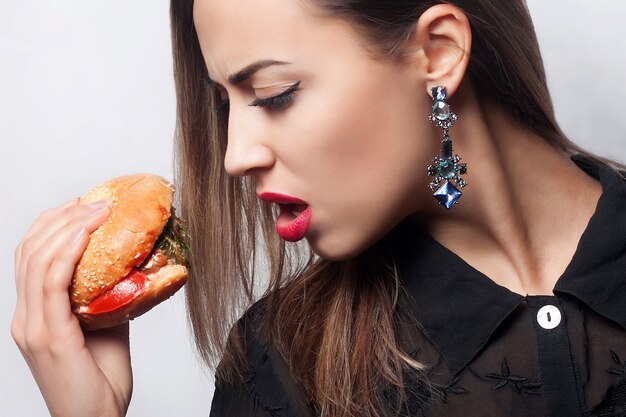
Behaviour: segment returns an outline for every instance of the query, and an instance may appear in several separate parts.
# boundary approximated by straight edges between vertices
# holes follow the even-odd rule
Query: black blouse
[[[390,407],[400,406],[404,416],[499,416],[626,417],[626,183],[611,171],[580,160],[574,162],[602,183],[603,193],[570,263],[556,284],[552,295],[519,295],[497,284],[409,222],[404,222],[394,230],[394,254],[403,283],[416,308],[414,313],[418,321],[411,337],[411,356],[427,365],[428,384],[415,375],[406,375],[410,393],[404,404],[397,404],[398,393],[387,389],[382,394]],[[253,369],[245,383],[233,386],[216,383],[210,417],[234,416],[311,417],[316,415],[308,406],[303,392],[290,376],[288,366],[274,348],[249,339],[247,346],[248,357]]]

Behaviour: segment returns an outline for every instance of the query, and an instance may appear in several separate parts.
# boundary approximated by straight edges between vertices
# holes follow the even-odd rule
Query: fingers
[[[65,326],[72,325],[79,326],[72,313],[68,293],[68,289],[76,265],[87,246],[89,239],[89,235],[85,227],[81,226],[70,234],[58,234],[51,237],[50,247],[58,246],[67,248],[64,252],[55,258],[51,265],[45,280],[42,284],[43,317],[46,327],[51,334],[62,335],[66,332]]]
[[[17,247],[15,251],[15,266],[17,267],[20,261],[21,256],[22,242],[38,231],[53,217],[67,208],[78,205],[79,201],[79,198],[75,198],[55,207],[47,210],[43,212],[39,215],[35,221],[31,226],[27,232],[23,240]]]
[[[79,206],[68,202],[46,215],[40,216],[36,222],[40,222],[38,226],[33,225],[30,234],[19,246],[19,260],[16,266],[16,285],[18,297],[12,328],[17,344],[32,345],[43,331],[45,311],[54,311],[54,308],[64,308],[63,312],[56,312],[55,319],[63,318],[61,325],[68,326],[68,320],[73,320],[69,311],[68,288],[73,272],[74,267],[87,245],[89,233],[96,229],[108,216],[108,209],[105,204],[99,207]],[[48,300],[53,300],[53,307],[45,307]],[[44,300],[44,287],[48,298]],[[58,301],[64,297],[65,303]]]
[[[52,219],[62,212],[66,209],[70,207],[79,205],[79,198],[75,198],[70,200],[69,200],[56,207],[46,210],[40,214],[25,235],[25,239],[29,237],[37,232]]]
[[[17,245],[14,255],[14,263],[16,271],[21,259],[21,254],[24,240],[28,239],[32,235],[38,231],[50,218],[56,215],[67,208],[73,206],[78,205],[79,198],[75,198],[62,204],[57,207],[47,210],[40,214],[35,221],[31,226],[27,232],[23,240]],[[17,279],[17,273],[16,274]]]
[[[27,232],[23,240],[16,247],[14,259],[16,271],[15,276],[17,281],[18,274],[17,273],[17,269],[20,264],[21,260],[24,243],[44,227],[50,223],[50,220],[56,217],[62,212],[66,211],[69,207],[78,206],[79,202],[79,198],[75,198],[55,207],[47,210],[41,213],[36,219]],[[16,289],[18,284],[16,281]]]
[[[18,299],[11,328],[12,335],[34,376],[52,415],[81,416],[121,415],[120,410],[127,409],[132,389],[128,335],[128,325],[106,332],[91,333],[85,336],[71,309],[68,289],[77,263],[88,245],[90,234],[108,218],[109,210],[105,203],[99,206],[80,205],[76,199],[43,213],[39,216],[15,251],[15,275]]]
[[[54,233],[63,228],[67,227],[71,221],[80,216],[98,216],[108,209],[106,200],[102,200],[88,205],[74,205],[66,203],[58,208],[48,212],[48,214],[42,214],[28,232],[21,244],[21,252],[25,251],[31,253],[37,248]],[[90,233],[94,230],[88,230]],[[21,260],[21,253],[20,254],[20,262]]]

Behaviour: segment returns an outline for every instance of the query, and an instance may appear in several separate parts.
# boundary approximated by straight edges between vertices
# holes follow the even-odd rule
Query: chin
[[[307,236],[307,240],[314,253],[325,260],[334,261],[345,261],[353,258],[357,256],[369,247],[369,245],[363,242],[360,244],[352,239],[340,236],[339,237],[321,236],[318,234]]]

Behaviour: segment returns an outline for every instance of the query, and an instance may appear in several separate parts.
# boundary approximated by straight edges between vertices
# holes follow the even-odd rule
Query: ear
[[[429,8],[421,15],[416,24],[411,43],[420,50],[420,63],[421,75],[425,81],[427,92],[430,96],[432,87],[440,85],[446,87],[449,98],[456,92],[466,72],[470,56],[472,40],[472,35],[469,22],[463,11],[455,6],[447,4],[439,4]]]

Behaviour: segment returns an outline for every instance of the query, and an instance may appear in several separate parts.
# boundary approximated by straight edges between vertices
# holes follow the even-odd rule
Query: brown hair
[[[215,111],[217,96],[203,81],[207,75],[192,18],[193,0],[171,0],[171,16],[175,79],[177,95],[176,171],[181,213],[188,223],[192,242],[191,274],[186,289],[189,316],[198,350],[206,363],[213,369],[221,358],[217,379],[226,382],[235,382],[246,371],[239,366],[244,351],[237,336],[229,339],[229,348],[225,349],[229,330],[241,313],[263,294],[267,307],[263,320],[268,336],[288,362],[294,375],[306,390],[321,416],[380,416],[379,390],[382,383],[403,389],[403,372],[409,369],[420,371],[422,365],[403,351],[397,324],[409,309],[399,303],[402,289],[383,246],[378,244],[351,260],[339,262],[316,259],[303,247],[288,250],[273,230],[273,211],[258,202],[250,178],[230,178],[223,169],[226,141],[226,120]],[[556,122],[532,21],[523,0],[446,0],[464,11],[470,22],[474,40],[467,73],[480,98],[494,102],[522,125],[568,155],[581,154],[602,164],[617,165],[582,150],[565,137]],[[428,7],[444,1],[423,0],[315,0],[321,8],[352,23],[378,52],[392,58],[399,58],[418,18]],[[266,258],[269,283],[261,295],[254,284],[261,260]]]

